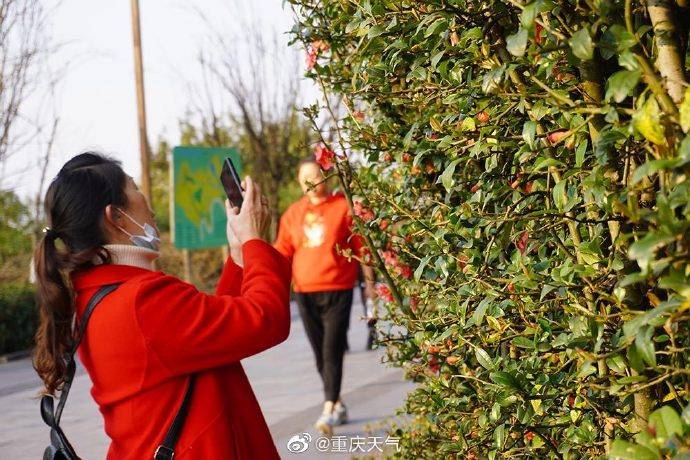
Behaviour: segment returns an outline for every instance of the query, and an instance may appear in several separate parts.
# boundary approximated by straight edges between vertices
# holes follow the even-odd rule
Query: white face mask
[[[144,230],[144,235],[133,235],[122,228],[117,227],[129,236],[132,243],[136,246],[142,247],[158,251],[161,242],[158,233],[154,227],[147,223],[142,225],[122,210],[118,208],[117,210],[123,214],[135,224]]]

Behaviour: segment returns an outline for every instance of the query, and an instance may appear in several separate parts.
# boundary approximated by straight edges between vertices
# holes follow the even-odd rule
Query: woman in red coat
[[[258,187],[247,177],[244,203],[241,210],[227,206],[228,227],[231,255],[226,262],[214,296],[200,292],[192,285],[153,269],[159,243],[153,213],[132,179],[124,173],[118,162],[97,154],[84,153],[68,161],[51,184],[45,196],[46,215],[50,225],[35,254],[40,320],[34,365],[51,395],[62,388],[66,371],[62,357],[71,344],[73,317],[78,322],[91,296],[104,284],[123,283],[98,305],[90,319],[78,353],[93,382],[91,393],[104,417],[105,430],[111,441],[108,459],[150,459],[161,442],[181,402],[191,375],[196,375],[188,414],[175,450],[175,459],[279,459],[267,425],[239,360],[270,348],[285,340],[289,333],[289,268],[286,260],[259,236],[266,227],[269,214]]]

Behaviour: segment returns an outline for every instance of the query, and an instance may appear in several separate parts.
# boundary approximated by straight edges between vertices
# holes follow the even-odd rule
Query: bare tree
[[[230,123],[230,131],[237,133],[239,144],[246,148],[242,153],[249,168],[269,199],[269,206],[273,210],[274,234],[279,216],[279,189],[288,182],[294,180],[296,167],[300,160],[311,152],[312,133],[301,112],[302,100],[300,57],[297,50],[284,43],[277,31],[271,31],[255,20],[239,20],[234,33],[216,30],[202,12],[197,11],[211,31],[206,43],[202,44],[198,58],[203,77],[203,86],[195,98],[197,115],[205,129],[214,132],[220,132],[219,128],[226,116]]]
[[[32,138],[29,134],[20,132],[17,125],[26,120],[22,111],[28,96],[39,82],[35,73],[40,55],[49,49],[45,31],[46,12],[40,0],[0,0],[0,167],[3,171],[8,157],[17,152]]]

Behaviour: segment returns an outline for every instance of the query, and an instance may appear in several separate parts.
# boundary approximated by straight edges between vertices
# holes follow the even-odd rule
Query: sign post
[[[172,196],[171,201],[171,225],[173,242],[176,248],[185,250],[184,259],[185,277],[191,279],[191,264],[189,250],[227,246],[226,226],[227,222],[224,203],[226,196],[219,178],[224,159],[229,156],[241,175],[240,158],[238,152],[232,148],[180,147],[173,148],[171,167]],[[226,247],[224,254],[228,253]]]

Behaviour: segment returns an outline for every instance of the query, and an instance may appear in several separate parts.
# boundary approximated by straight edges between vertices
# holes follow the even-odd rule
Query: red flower
[[[460,358],[456,356],[449,356],[447,357],[446,358],[446,363],[448,363],[450,365],[456,365],[460,360]]]
[[[307,53],[306,58],[306,65],[308,70],[312,70],[314,67],[316,63],[317,59],[317,53],[312,51],[313,50],[309,50]]]
[[[381,255],[383,259],[386,264],[395,268],[399,267],[399,262],[397,256],[392,250],[381,251]]]
[[[364,222],[368,222],[374,219],[375,215],[373,211],[363,205],[361,201],[354,201],[353,208],[354,214]]]
[[[568,404],[570,408],[573,408],[575,404],[576,399],[575,395],[571,394],[568,397]]]
[[[534,432],[530,431],[527,431],[524,436],[526,441],[531,442],[535,435]]]
[[[526,194],[532,193],[531,192],[533,187],[533,183],[534,182],[530,181],[525,186],[524,190]]]
[[[387,285],[380,283],[376,285],[376,292],[379,297],[383,299],[387,302],[393,302],[394,299],[390,290]]]
[[[470,191],[473,193],[480,189],[482,184],[480,183],[478,183],[471,187]]]
[[[403,161],[403,162],[408,163],[412,161],[412,156],[408,153],[404,153],[402,157]]]
[[[314,152],[316,161],[320,165],[322,169],[327,170],[331,169],[334,165],[333,161],[335,158],[335,153],[322,144],[316,146]]]
[[[543,29],[543,27],[541,24],[537,23],[535,25],[535,41],[537,44],[541,44],[542,42],[542,38],[541,33]]]
[[[522,175],[522,172],[518,172],[514,181],[509,184],[512,189],[517,189],[519,186]]]
[[[463,269],[467,266],[468,258],[465,254],[460,254],[458,257],[458,263],[461,269]]]
[[[524,254],[526,250],[529,239],[529,236],[526,230],[520,236],[517,242],[517,247],[521,254],[525,255]]]
[[[551,133],[547,136],[548,140],[552,145],[558,143],[558,142],[569,134],[569,130],[561,129],[563,130],[558,130]]]
[[[389,224],[389,221],[386,219],[384,219],[379,222],[379,228],[383,231],[384,231],[388,228]]]
[[[321,51],[326,52],[330,50],[330,45],[324,41],[322,40],[315,40],[311,43],[310,48],[316,50],[314,51],[319,52]]]
[[[439,372],[441,367],[439,362],[437,358],[433,355],[429,361],[429,368],[432,372],[437,373]]]
[[[355,111],[353,114],[353,118],[357,120],[359,122],[363,122],[365,119],[365,114],[361,111]]]
[[[488,122],[490,118],[489,114],[485,111],[481,111],[483,112],[479,112],[476,116],[477,121],[481,123],[482,124],[484,124]]]
[[[410,298],[410,307],[412,311],[416,311],[419,304],[419,298],[415,296],[414,296]]]
[[[306,61],[307,69],[311,71],[315,65],[320,52],[325,52],[329,50],[330,46],[325,42],[321,40],[315,40],[308,46],[307,53]]]
[[[393,157],[390,153],[386,153],[383,158],[384,161],[388,163],[391,163],[393,161]]]
[[[515,292],[515,288],[513,283],[512,282],[507,285],[507,289],[510,293],[514,293]]]
[[[403,278],[407,279],[411,279],[413,275],[413,271],[410,266],[404,265],[400,267],[400,274]]]

